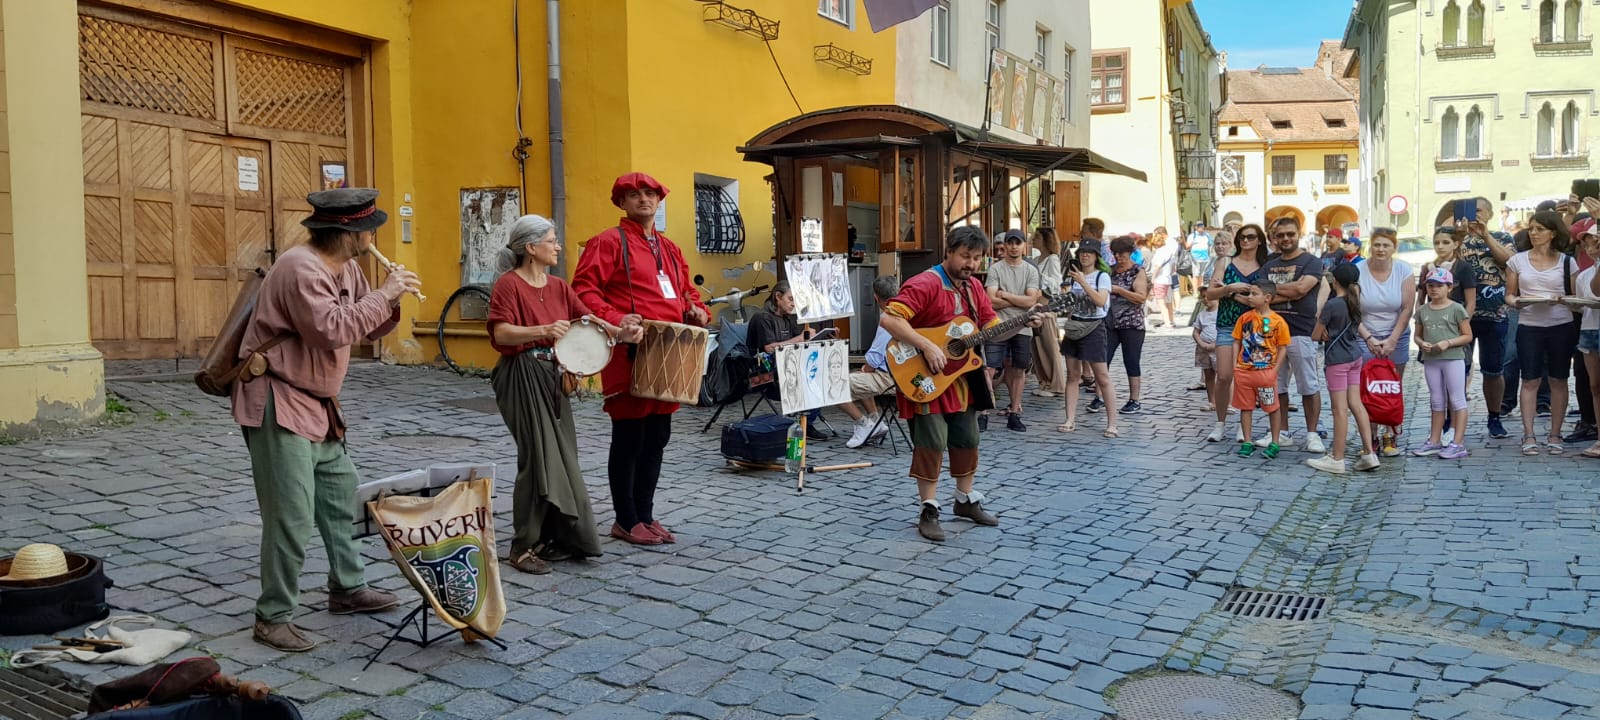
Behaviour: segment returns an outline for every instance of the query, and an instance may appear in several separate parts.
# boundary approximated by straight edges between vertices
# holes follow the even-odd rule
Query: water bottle
[[[785,470],[790,474],[798,474],[802,467],[806,439],[805,432],[800,421],[793,421],[787,433],[787,437],[785,461]]]

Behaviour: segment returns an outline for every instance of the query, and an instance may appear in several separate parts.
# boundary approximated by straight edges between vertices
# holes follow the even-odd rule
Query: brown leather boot
[[[979,525],[990,526],[998,526],[999,522],[997,517],[983,509],[980,502],[976,501],[963,503],[957,500],[954,504],[953,514],[960,517],[964,517]]]
[[[305,632],[290,622],[278,623],[269,623],[257,620],[253,628],[253,639],[257,642],[281,651],[295,653],[308,651],[320,644],[306,636]]]
[[[359,613],[374,613],[398,606],[401,601],[395,594],[369,587],[365,587],[352,591],[332,591],[329,596],[329,613],[336,615],[343,615]]]
[[[939,510],[937,506],[930,503],[922,503],[922,509],[919,517],[918,530],[923,537],[931,541],[940,542],[945,541],[946,536],[939,522]]]

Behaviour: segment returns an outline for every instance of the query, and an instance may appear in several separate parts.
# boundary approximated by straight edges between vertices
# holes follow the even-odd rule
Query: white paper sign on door
[[[259,159],[254,157],[240,156],[238,160],[238,190],[248,192],[260,192],[259,168]]]

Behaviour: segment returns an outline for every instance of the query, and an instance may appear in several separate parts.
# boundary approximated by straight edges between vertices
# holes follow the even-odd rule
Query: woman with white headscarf
[[[559,259],[561,248],[552,222],[535,214],[519,218],[511,228],[508,244],[497,255],[498,268],[502,273],[492,289],[487,324],[492,346],[502,354],[491,376],[497,404],[518,448],[518,472],[515,484],[510,564],[518,570],[535,574],[551,573],[549,562],[602,555],[590,502],[580,469],[570,402],[562,388],[562,374],[553,354],[553,344],[567,333],[572,323],[588,317],[614,338],[637,342],[638,327],[626,332],[593,316],[566,282],[548,271]]]

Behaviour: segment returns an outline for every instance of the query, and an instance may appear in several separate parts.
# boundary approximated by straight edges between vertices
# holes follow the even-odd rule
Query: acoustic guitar
[[[895,339],[888,343],[886,352],[890,373],[901,393],[914,402],[923,403],[938,397],[960,377],[983,366],[982,345],[1019,329],[1039,314],[1070,311],[1083,302],[1081,296],[1062,293],[1046,304],[1029,310],[1021,315],[980,330],[972,319],[960,315],[943,327],[914,329],[917,333],[934,342],[943,344],[948,363],[941,369],[931,370],[919,349]]]

